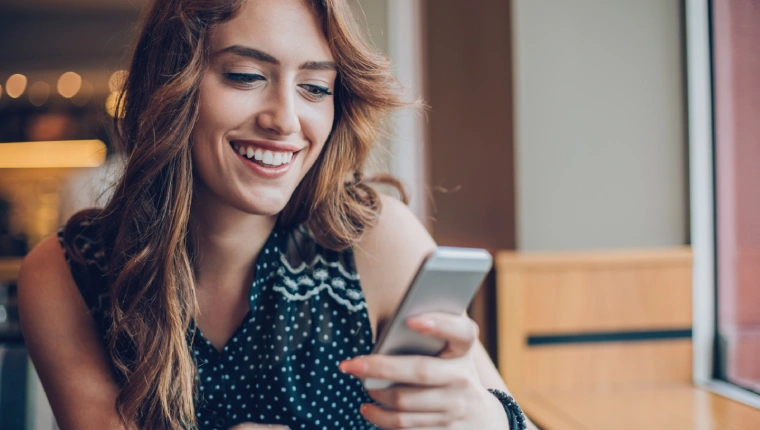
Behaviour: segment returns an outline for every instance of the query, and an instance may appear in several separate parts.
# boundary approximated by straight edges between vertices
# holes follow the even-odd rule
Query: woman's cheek
[[[334,110],[332,103],[324,102],[314,106],[310,106],[302,117],[302,125],[308,131],[307,135],[310,139],[318,148],[321,152],[325,144],[333,127],[334,115]]]

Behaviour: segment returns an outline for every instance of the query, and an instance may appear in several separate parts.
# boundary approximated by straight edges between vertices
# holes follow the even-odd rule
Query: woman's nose
[[[297,112],[295,99],[297,95],[294,90],[279,89],[272,94],[266,107],[258,116],[257,120],[260,127],[277,134],[285,136],[297,133],[301,130],[299,117]]]

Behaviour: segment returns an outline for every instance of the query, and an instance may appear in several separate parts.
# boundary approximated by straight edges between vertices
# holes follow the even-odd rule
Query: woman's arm
[[[427,335],[445,339],[449,346],[439,357],[388,357],[372,355],[344,362],[340,369],[359,377],[371,377],[401,382],[405,386],[373,391],[369,394],[386,408],[379,408],[373,405],[365,405],[362,412],[368,420],[385,428],[444,426],[448,428],[508,428],[506,415],[499,401],[485,390],[489,388],[507,390],[503,380],[477,338],[477,326],[465,315],[428,314],[423,318],[410,319],[409,326]],[[398,305],[424,256],[434,249],[435,243],[421,224],[406,206],[393,198],[383,197],[383,211],[377,225],[368,231],[356,248],[356,261],[369,309],[374,312],[381,324],[390,317]],[[426,327],[418,323],[424,320],[432,321],[434,325]]]
[[[85,303],[72,277],[61,248],[55,235],[45,239],[30,252],[23,262],[18,283],[19,309],[23,335],[31,358],[39,375],[59,426],[62,430],[75,429],[126,429],[116,413],[115,402],[119,389],[113,378],[107,355]]]
[[[84,301],[72,277],[61,248],[55,235],[45,239],[32,250],[23,262],[18,283],[19,307],[23,334],[31,358],[39,375],[60,429],[65,430],[134,430],[138,427],[132,423],[127,427],[120,421],[114,405],[120,389],[112,377],[109,359]],[[283,426],[262,425],[251,423],[242,423],[229,430],[287,429]]]

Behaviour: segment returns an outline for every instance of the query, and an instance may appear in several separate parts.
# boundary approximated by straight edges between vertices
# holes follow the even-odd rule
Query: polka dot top
[[[366,304],[355,268],[352,250],[337,252],[320,247],[305,228],[285,229],[278,227],[270,235],[256,262],[256,277],[250,289],[248,314],[221,351],[216,350],[192,322],[188,330],[188,340],[197,368],[198,397],[195,402],[198,429],[226,429],[242,422],[286,425],[292,429],[358,430],[375,428],[358,413],[361,404],[371,401],[358,380],[338,371],[339,361],[371,352],[373,340]],[[97,242],[93,223],[85,220],[65,234],[59,230],[59,240],[77,250],[84,258],[84,265],[66,256],[74,278],[104,339],[110,323],[108,316],[108,297],[103,246]]]

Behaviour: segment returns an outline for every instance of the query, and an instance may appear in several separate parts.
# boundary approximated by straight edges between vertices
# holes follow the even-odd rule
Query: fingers
[[[408,327],[424,335],[439,338],[447,341],[447,347],[439,356],[443,358],[459,357],[465,355],[471,348],[474,342],[477,340],[479,331],[477,324],[465,315],[456,315],[441,313],[429,313],[409,318],[406,322]]]
[[[361,407],[360,411],[364,418],[376,426],[386,429],[398,429],[425,428],[443,426],[449,423],[449,418],[442,413],[410,412],[401,412],[392,410],[388,410],[371,404],[366,404]]]
[[[445,389],[435,389],[396,385],[388,389],[374,390],[368,390],[367,393],[372,399],[389,409],[400,411],[433,412],[445,412],[450,408],[446,401],[454,394]]]
[[[416,356],[399,356],[367,355],[344,361],[339,365],[339,369],[358,378],[372,378],[386,380],[402,384],[426,386],[440,386],[449,385],[460,386],[468,382],[465,375],[462,371],[462,362],[450,360],[443,360],[439,358]]]
[[[447,341],[447,347],[438,358],[415,356],[396,356],[370,355],[356,358],[342,362],[339,367],[342,372],[347,373],[359,378],[373,378],[387,380],[403,384],[430,386],[459,385],[460,380],[464,376],[461,370],[462,363],[442,359],[447,359],[463,357],[469,352],[477,338],[478,332],[477,325],[465,315],[455,315],[439,313],[429,313],[411,318],[407,321],[407,325],[412,329],[425,335],[439,338]]]

